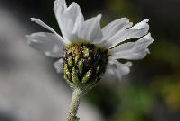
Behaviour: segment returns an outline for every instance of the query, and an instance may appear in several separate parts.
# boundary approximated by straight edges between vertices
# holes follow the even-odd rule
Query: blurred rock
[[[19,18],[14,16],[13,17],[13,13],[3,9],[0,6],[0,121],[61,121],[65,121],[71,100],[70,90],[69,92],[63,85],[62,81],[57,80],[54,75],[55,71],[50,69],[49,68],[52,63],[48,62],[46,57],[26,45],[24,35],[29,34],[33,28],[29,26],[24,24],[16,18]],[[100,114],[97,109],[83,102],[82,103],[79,111],[79,115],[82,121],[102,121]]]

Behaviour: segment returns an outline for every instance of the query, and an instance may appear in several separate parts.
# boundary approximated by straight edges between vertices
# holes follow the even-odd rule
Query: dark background
[[[91,105],[96,107],[107,121],[180,121],[180,39],[180,0],[73,0],[81,6],[82,12],[86,19],[95,16],[99,13],[102,13],[103,17],[101,22],[103,26],[112,20],[123,17],[128,17],[132,22],[136,23],[146,18],[150,19],[149,23],[150,25],[150,31],[155,41],[150,47],[151,54],[147,56],[142,60],[135,61],[131,70],[131,73],[120,81],[118,80],[102,80],[100,84],[85,96],[85,100]],[[41,30],[38,26],[31,22],[29,18],[32,17],[40,18],[58,31],[60,32],[53,13],[53,0],[0,0],[1,7],[5,8],[18,18],[19,22],[32,27],[29,33]],[[0,54],[0,70],[5,72],[7,65],[12,62],[10,57],[6,61],[2,61],[5,53]],[[1,114],[0,121],[12,121],[7,118],[7,120],[1,118],[5,114]],[[45,58],[52,63],[54,60]],[[68,5],[73,1],[67,0]],[[56,77],[55,71],[51,72]],[[52,66],[50,69],[53,70]]]

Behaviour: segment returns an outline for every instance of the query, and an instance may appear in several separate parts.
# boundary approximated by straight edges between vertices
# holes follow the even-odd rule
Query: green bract
[[[97,84],[101,77],[101,75],[105,73],[108,62],[108,49],[103,47],[98,47],[93,44],[91,44],[87,42],[80,41],[78,42],[73,42],[70,44],[66,46],[65,53],[63,57],[64,77],[67,82],[70,86],[74,88],[78,88],[82,90],[88,90],[90,89]]]

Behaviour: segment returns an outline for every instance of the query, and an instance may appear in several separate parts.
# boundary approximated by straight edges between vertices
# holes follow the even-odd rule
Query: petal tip
[[[148,21],[149,23],[149,19],[144,19],[143,21],[147,23]]]
[[[30,18],[31,21],[35,21],[39,19],[34,18]]]
[[[62,59],[60,59],[54,63],[54,67],[57,73],[63,73],[63,64],[61,63],[63,63]]]
[[[25,35],[26,41],[28,45],[31,45],[32,44],[32,40],[30,36],[31,35]]]
[[[153,37],[152,37],[150,32],[143,38],[145,38],[152,41],[153,42],[154,41]]]
[[[150,50],[148,48],[144,51],[148,54],[150,54]]]
[[[64,6],[62,7],[67,8],[66,1],[64,0],[55,0],[54,3],[54,9],[56,9],[60,6]]]
[[[102,14],[98,14],[97,18],[100,20],[102,16]]]

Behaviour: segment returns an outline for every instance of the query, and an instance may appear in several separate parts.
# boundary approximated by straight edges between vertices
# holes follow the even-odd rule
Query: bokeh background
[[[133,67],[131,67],[131,73],[120,80],[116,78],[103,79],[96,88],[83,97],[79,113],[82,121],[180,121],[180,34],[180,0],[75,0],[73,1],[79,3],[86,19],[95,16],[99,13],[103,14],[101,23],[102,27],[112,20],[123,17],[129,18],[132,22],[136,23],[146,18],[150,19],[150,30],[155,40],[153,44],[150,47],[151,54],[147,56],[142,60],[136,61],[133,62]],[[57,75],[52,65],[55,59],[46,57],[41,53],[31,48],[26,44],[25,35],[33,32],[42,31],[47,31],[32,22],[31,22],[29,18],[34,17],[41,19],[54,28],[60,33],[58,26],[54,17],[53,8],[53,0],[0,0],[0,121],[65,121],[71,99],[71,91],[62,78],[62,75]],[[66,0],[69,6],[72,0]]]

